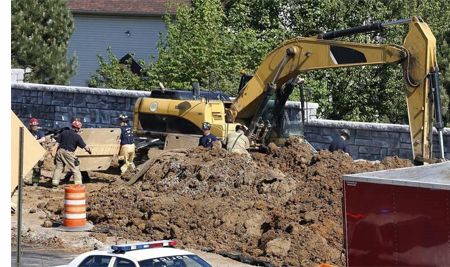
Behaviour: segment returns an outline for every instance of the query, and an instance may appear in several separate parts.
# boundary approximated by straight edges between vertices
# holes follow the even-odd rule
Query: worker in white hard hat
[[[241,125],[237,125],[235,128],[235,132],[230,134],[226,137],[225,142],[228,152],[233,153],[245,154],[249,154],[247,150],[250,146],[250,142],[247,136],[245,135],[247,130],[245,126]]]

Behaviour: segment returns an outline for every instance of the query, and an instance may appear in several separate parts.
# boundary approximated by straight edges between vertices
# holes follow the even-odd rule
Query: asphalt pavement
[[[42,248],[36,248],[28,246],[22,246],[21,267],[48,267],[68,264],[72,260],[78,255],[66,251],[50,250]],[[11,267],[16,267],[16,251],[17,249],[15,245],[11,245]]]

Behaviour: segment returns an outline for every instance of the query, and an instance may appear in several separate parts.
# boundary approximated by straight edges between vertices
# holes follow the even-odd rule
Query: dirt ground
[[[307,145],[291,137],[282,149],[270,144],[267,154],[253,152],[249,155],[229,154],[222,148],[205,149],[200,147],[183,152],[166,155],[156,161],[140,181],[130,186],[120,183],[117,161],[107,172],[89,172],[94,181],[87,184],[87,218],[95,227],[92,233],[74,233],[56,232],[55,227],[62,221],[64,185],[52,190],[48,187],[53,168],[51,155],[47,157],[44,166],[42,181],[39,187],[26,187],[24,191],[24,225],[24,242],[51,247],[61,247],[78,252],[100,247],[104,244],[110,244],[115,241],[173,239],[177,240],[181,248],[215,253],[241,259],[262,266],[316,266],[323,263],[344,266],[341,260],[342,240],[342,175],[412,166],[409,160],[397,158],[387,158],[380,162],[356,161],[344,153],[324,151],[314,154]],[[238,266],[237,264],[213,263],[214,266]],[[12,239],[16,234],[12,230]]]

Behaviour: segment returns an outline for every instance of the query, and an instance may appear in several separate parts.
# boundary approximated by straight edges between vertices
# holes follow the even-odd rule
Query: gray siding
[[[71,80],[70,84],[78,86],[86,86],[87,82],[91,80],[90,73],[94,73],[98,66],[97,54],[101,54],[107,61],[107,56],[106,47],[111,46],[113,54],[119,59],[128,53],[135,53],[135,60],[144,59],[148,61],[148,55],[158,56],[156,48],[159,40],[159,32],[166,32],[164,22],[162,18],[154,17],[133,17],[135,18],[116,16],[80,15],[74,15],[75,26],[76,28],[69,42],[68,53],[68,58],[75,52],[78,59],[78,65],[77,74]],[[130,31],[130,37],[124,33]]]

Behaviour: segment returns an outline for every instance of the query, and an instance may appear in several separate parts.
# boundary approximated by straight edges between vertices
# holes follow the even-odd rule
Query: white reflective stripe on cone
[[[86,213],[78,214],[64,213],[64,218],[71,219],[81,219],[86,218]]]
[[[86,203],[85,199],[81,200],[66,200],[65,199],[64,204],[69,205],[84,205]]]

